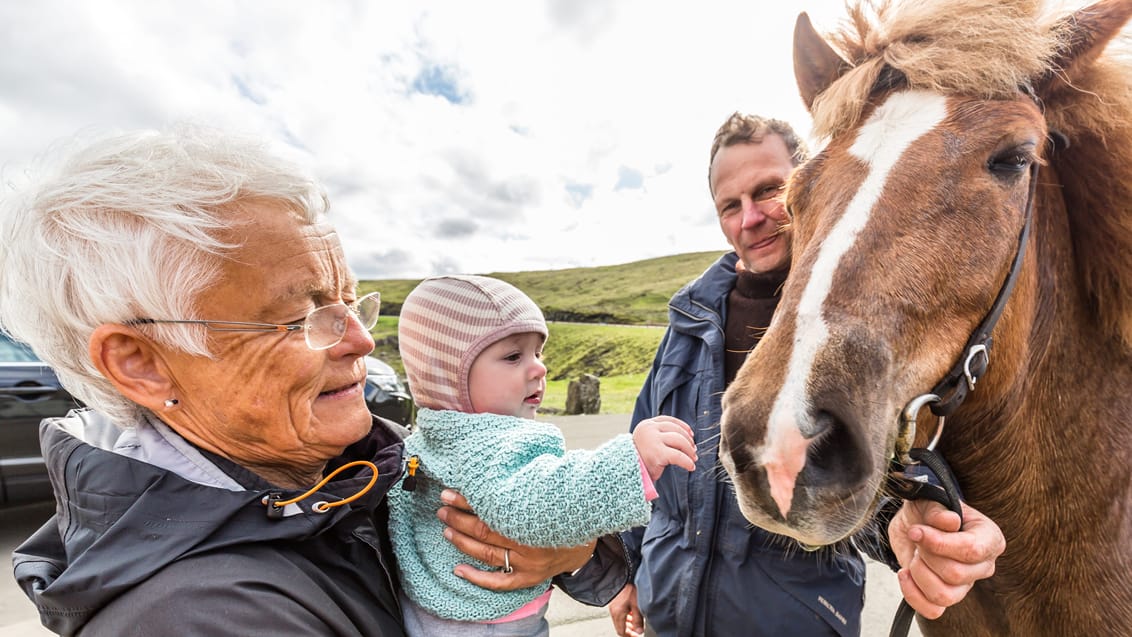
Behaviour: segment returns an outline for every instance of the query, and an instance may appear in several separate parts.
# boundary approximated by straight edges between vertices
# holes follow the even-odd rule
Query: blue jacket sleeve
[[[629,562],[624,545],[616,534],[599,537],[590,561],[575,573],[559,575],[553,580],[555,584],[576,601],[592,606],[607,606],[630,580]]]
[[[666,329],[649,373],[638,395],[631,420],[630,431],[634,430],[639,422],[658,415],[659,406],[654,403],[652,386],[661,360],[661,352],[664,352],[671,337],[671,329]],[[641,547],[645,530],[644,526],[639,526],[621,533],[621,538],[626,550],[630,565],[630,579],[634,576],[641,559]]]

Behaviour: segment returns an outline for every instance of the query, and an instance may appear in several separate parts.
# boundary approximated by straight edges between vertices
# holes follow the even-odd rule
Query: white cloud
[[[0,65],[0,164],[7,176],[57,140],[88,128],[161,127],[184,118],[266,135],[310,165],[326,184],[351,263],[362,277],[418,277],[441,271],[491,272],[617,263],[678,252],[725,249],[706,195],[706,157],[714,129],[735,109],[782,117],[804,131],[810,125],[793,85],[790,40],[796,11],[807,10],[821,28],[835,25],[842,0],[783,3],[706,0],[690,5],[628,0],[510,0],[411,2],[203,1],[184,3],[103,0],[83,3],[55,1],[0,4],[0,37],[8,44]]]

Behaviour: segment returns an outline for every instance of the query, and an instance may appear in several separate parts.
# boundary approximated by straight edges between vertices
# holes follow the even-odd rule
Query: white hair
[[[307,223],[315,223],[328,209],[325,191],[302,169],[270,153],[263,143],[200,127],[181,126],[168,133],[148,131],[106,136],[69,154],[34,178],[32,185],[5,197],[0,224],[0,328],[31,347],[55,371],[64,387],[80,400],[127,427],[138,420],[146,410],[121,395],[90,361],[87,342],[96,326],[144,317],[186,319],[209,318],[194,300],[215,281],[220,261],[239,245],[224,241],[225,231],[241,223],[243,201],[260,200],[280,202],[280,209],[299,213]],[[205,329],[198,326],[159,324],[145,329],[158,342],[194,355],[209,356]]]

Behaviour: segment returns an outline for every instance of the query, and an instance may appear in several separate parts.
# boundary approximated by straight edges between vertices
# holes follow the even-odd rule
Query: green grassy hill
[[[552,322],[548,324],[549,336],[543,355],[548,369],[547,391],[541,411],[548,414],[564,410],[569,380],[576,379],[586,372],[601,377],[602,413],[617,414],[630,413],[637,394],[644,381],[664,332],[660,326],[636,326]],[[396,336],[398,317],[382,316],[373,332],[376,345],[373,355],[389,364],[404,378],[404,368],[398,352]]]
[[[723,253],[718,251],[681,254],[612,266],[506,273],[492,273],[488,275],[511,283],[527,293],[543,310],[547,320],[598,323],[665,325],[667,321],[667,301],[676,291],[701,273]],[[419,283],[420,279],[363,280],[359,285],[361,295],[376,290],[382,293],[382,314],[396,315],[405,296]]]
[[[667,300],[681,287],[696,277],[720,256],[721,252],[702,252],[677,255],[612,266],[512,273],[492,273],[488,275],[512,283],[528,294],[543,310],[548,320],[550,334],[544,353],[548,371],[548,387],[542,411],[551,412],[564,408],[567,383],[587,372],[601,377],[602,413],[628,413],[651,364],[667,321]],[[403,376],[404,371],[397,348],[397,314],[405,297],[421,280],[370,280],[359,282],[361,294],[376,290],[382,294],[382,315],[373,333],[377,345],[374,355],[390,364]]]

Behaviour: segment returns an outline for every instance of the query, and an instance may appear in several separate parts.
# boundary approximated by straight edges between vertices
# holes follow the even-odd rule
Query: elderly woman
[[[371,417],[364,402],[365,361],[380,303],[376,294],[358,297],[335,230],[326,219],[326,197],[314,181],[253,143],[194,128],[171,134],[131,134],[103,140],[75,154],[5,211],[0,242],[0,325],[50,363],[67,389],[90,407],[43,424],[40,438],[57,497],[57,515],[15,552],[15,576],[39,608],[44,625],[64,635],[402,635],[386,525],[385,493],[399,481],[402,469],[401,433],[393,424]],[[487,530],[475,517],[450,506],[438,512],[454,532],[454,544],[475,558],[509,568],[507,574],[461,567],[469,580],[500,590],[523,587],[588,563],[593,546],[562,552],[521,547]],[[572,581],[590,593],[590,603],[607,602],[625,581],[625,564],[596,560]]]

